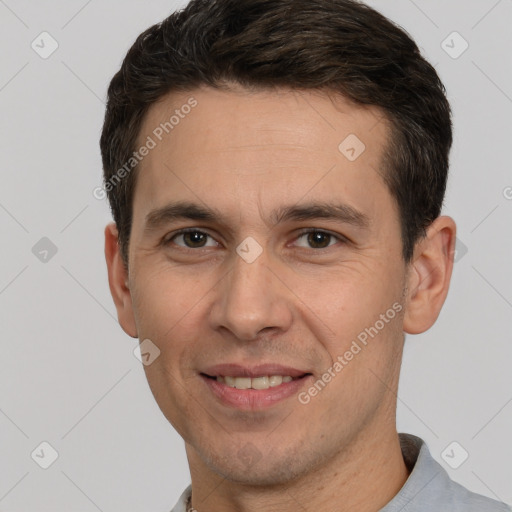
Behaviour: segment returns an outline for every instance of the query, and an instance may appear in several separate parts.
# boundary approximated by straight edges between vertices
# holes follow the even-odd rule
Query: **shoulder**
[[[428,512],[434,510],[438,512],[512,512],[512,508],[504,503],[494,500],[473,492],[451,479],[447,472],[432,456],[425,442],[420,437],[401,433],[399,436],[404,460],[410,471],[409,478],[397,495],[381,512]]]
[[[458,483],[447,477],[440,499],[444,508],[438,510],[454,512],[512,512],[512,508],[504,503],[470,491]]]

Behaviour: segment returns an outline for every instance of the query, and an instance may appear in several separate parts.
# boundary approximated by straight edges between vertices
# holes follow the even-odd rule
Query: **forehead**
[[[232,85],[229,90],[220,90],[204,86],[188,92],[170,93],[151,106],[146,115],[140,131],[139,142],[149,134],[161,142],[160,138],[176,140],[176,147],[192,131],[202,136],[201,151],[217,150],[223,144],[232,148],[238,144],[243,151],[255,141],[271,144],[277,142],[301,144],[306,147],[321,149],[332,148],[332,141],[338,141],[350,129],[375,148],[387,137],[388,124],[385,116],[378,107],[356,104],[341,95],[325,91],[304,91],[284,89],[249,90],[237,85]],[[232,139],[224,140],[223,134],[229,131]]]
[[[159,207],[176,197],[208,202],[210,206],[249,210],[273,208],[281,201],[293,203],[308,195],[308,200],[320,195],[325,200],[345,200],[355,202],[371,215],[379,195],[388,194],[383,179],[382,155],[386,146],[389,130],[387,122],[378,108],[357,105],[338,95],[317,91],[294,91],[285,89],[250,91],[240,87],[224,90],[201,87],[188,92],[172,93],[151,106],[143,122],[137,148],[151,141],[152,148],[139,164],[135,203],[143,201],[143,209]]]

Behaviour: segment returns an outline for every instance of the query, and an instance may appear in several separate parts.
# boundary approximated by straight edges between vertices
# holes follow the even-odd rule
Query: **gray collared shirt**
[[[433,459],[425,442],[420,438],[410,434],[400,433],[399,435],[403,457],[406,464],[411,472],[407,480],[397,495],[383,508],[378,512],[512,512],[512,507],[500,502],[469,491],[461,485],[453,481],[443,467]],[[186,502],[191,492],[191,486],[188,486],[180,497],[177,503],[171,512],[186,512]]]

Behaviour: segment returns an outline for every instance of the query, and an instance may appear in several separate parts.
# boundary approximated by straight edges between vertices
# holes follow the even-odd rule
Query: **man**
[[[104,230],[110,287],[121,325],[127,334],[140,339],[148,382],[162,412],[185,441],[192,482],[174,508],[174,512],[281,511],[507,511],[509,506],[472,493],[451,480],[419,437],[396,433],[396,397],[405,333],[423,333],[435,323],[447,295],[452,270],[456,228],[452,218],[440,215],[447,180],[448,156],[452,140],[450,110],[440,80],[408,35],[374,10],[353,0],[193,0],[189,5],[139,36],[110,85],[101,145],[107,191],[115,222]]]

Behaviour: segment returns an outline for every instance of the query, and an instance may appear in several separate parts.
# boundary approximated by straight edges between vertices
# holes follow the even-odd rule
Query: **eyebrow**
[[[270,221],[274,225],[288,221],[299,221],[320,219],[335,220],[365,230],[369,229],[372,220],[368,215],[347,204],[340,203],[336,204],[327,202],[315,202],[297,205],[282,206],[271,212]],[[191,202],[181,201],[165,205],[164,207],[153,210],[146,215],[144,231],[152,231],[170,223],[180,220],[187,220],[215,222],[228,225],[225,218],[218,210]]]

